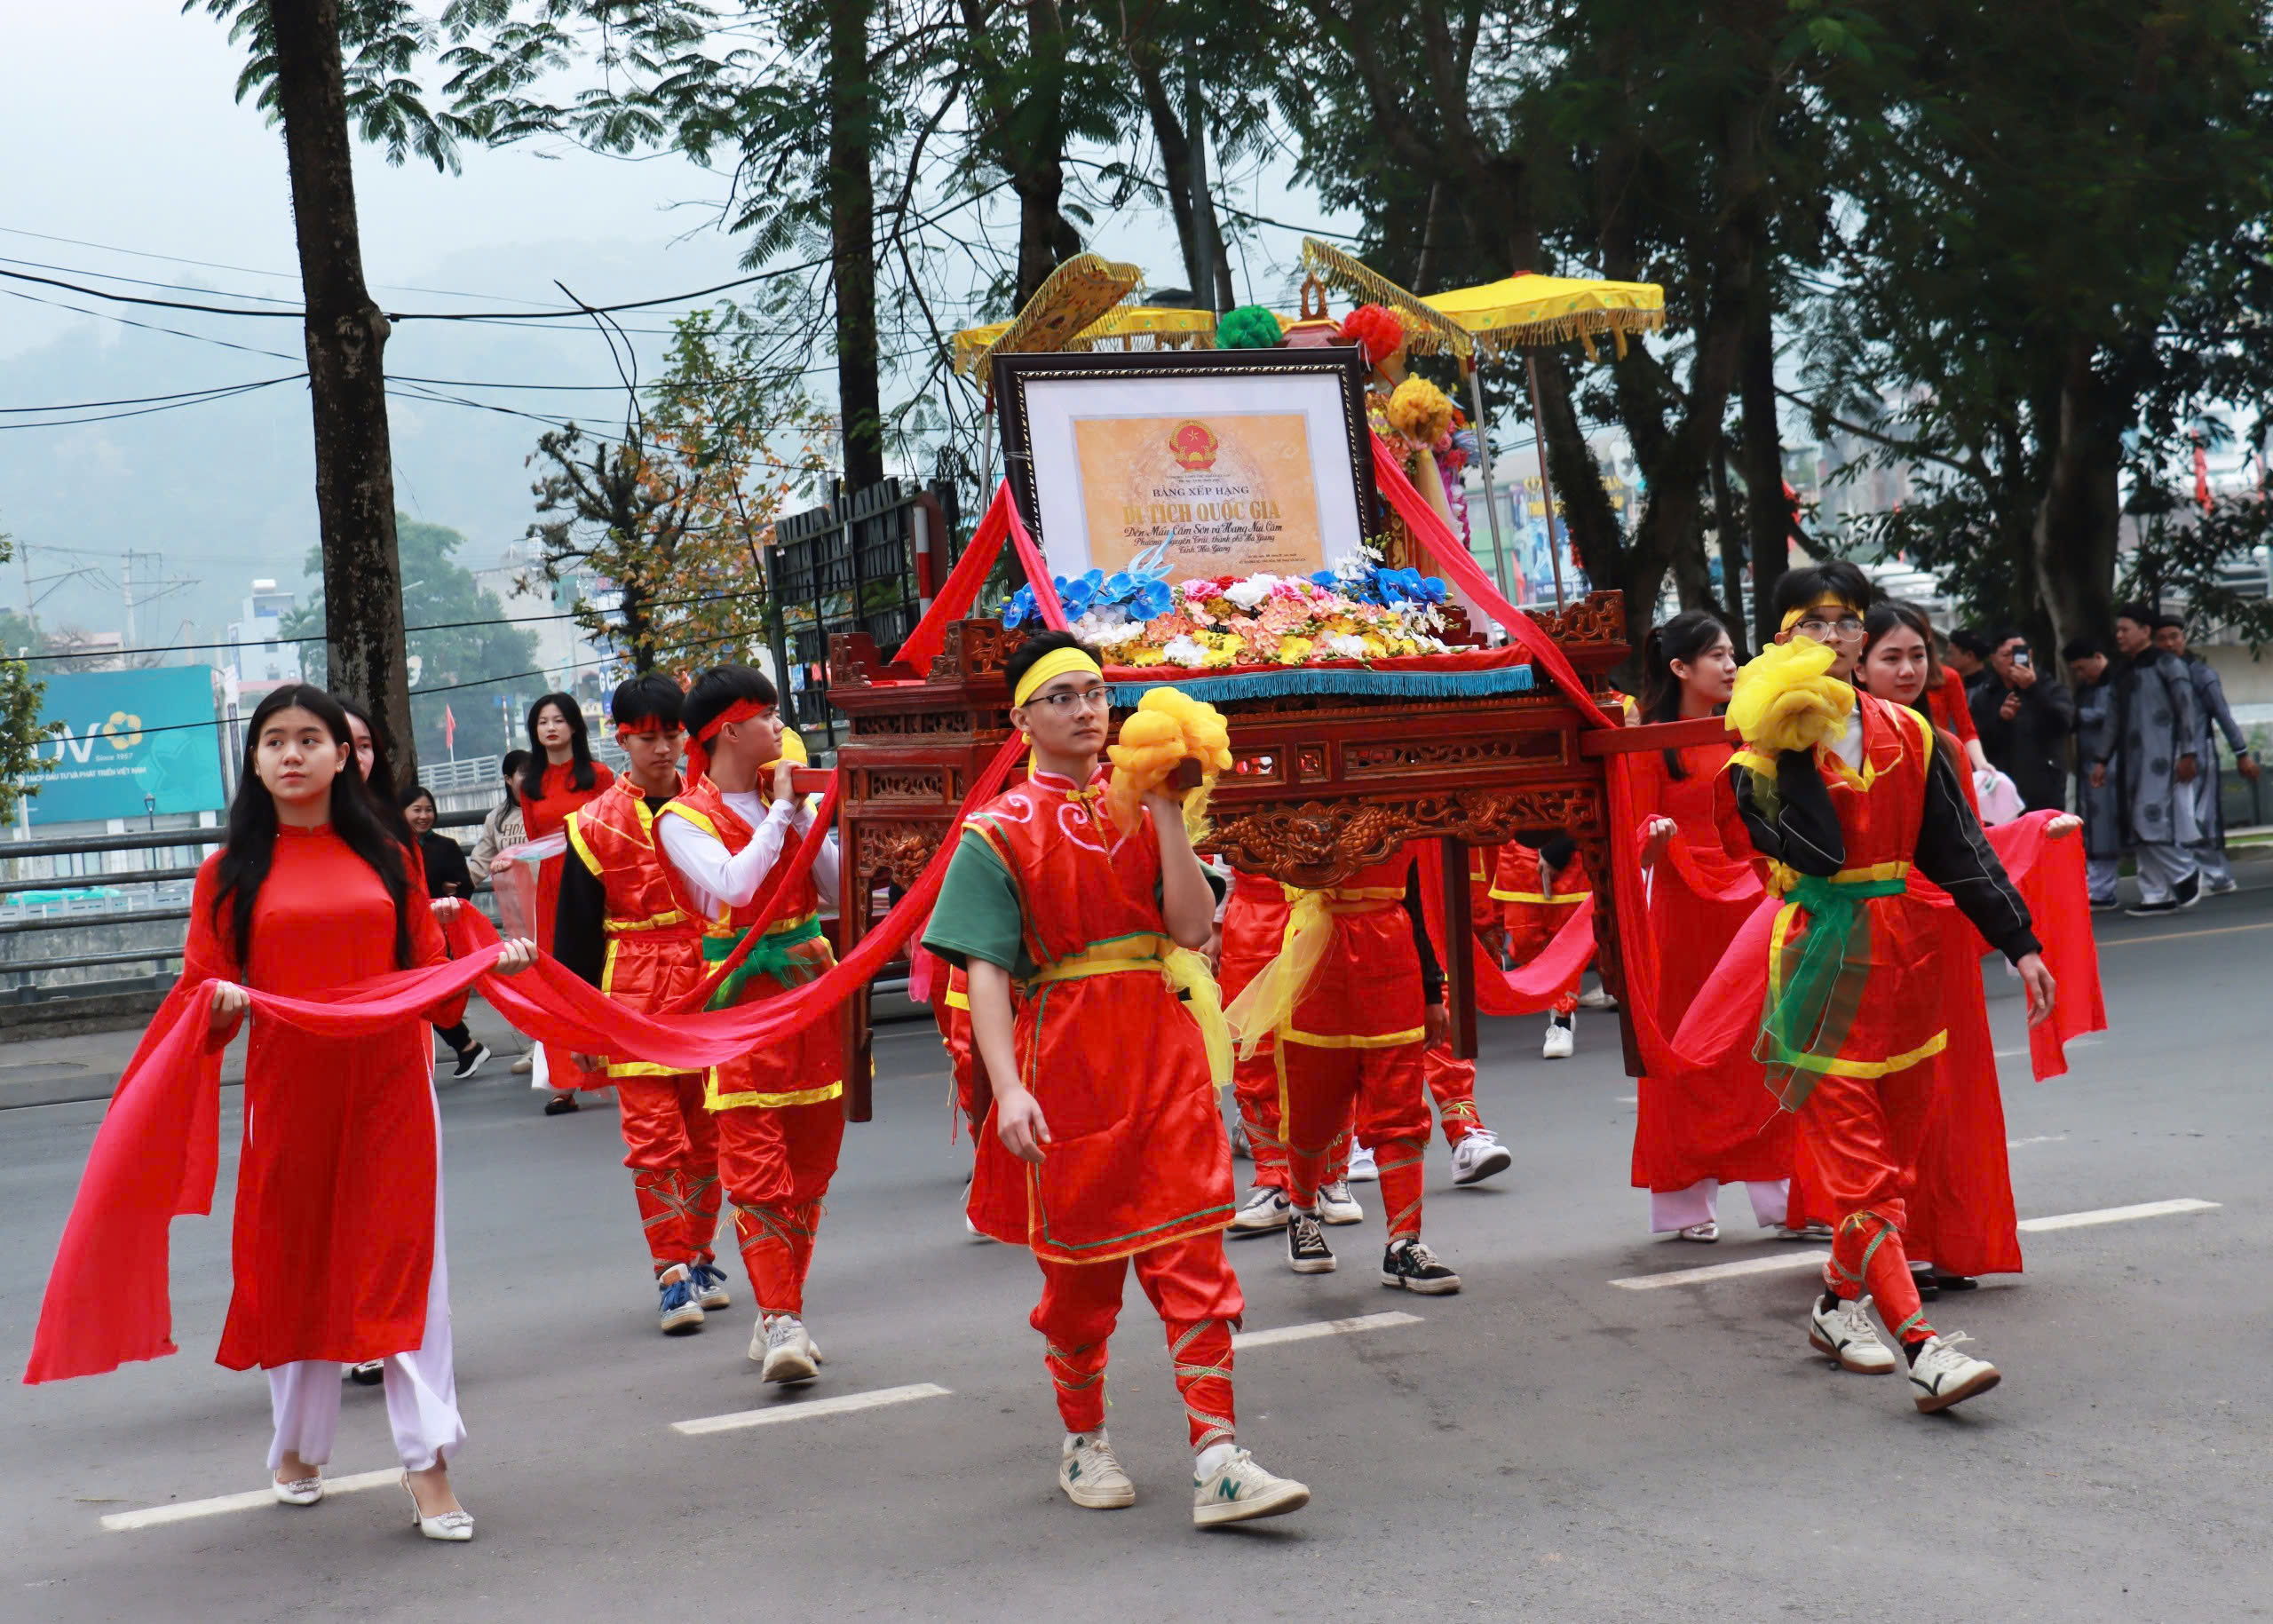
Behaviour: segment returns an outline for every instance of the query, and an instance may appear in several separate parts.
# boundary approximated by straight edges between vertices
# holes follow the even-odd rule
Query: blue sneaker
[[[697,1262],[690,1265],[691,1280],[695,1298],[701,1308],[706,1311],[725,1310],[733,1304],[727,1287],[728,1276],[725,1271],[710,1264]]]
[[[698,1300],[687,1269],[683,1266],[669,1271],[658,1280],[660,1301],[659,1322],[661,1330],[667,1335],[682,1335],[701,1329],[704,1318],[704,1311]]]

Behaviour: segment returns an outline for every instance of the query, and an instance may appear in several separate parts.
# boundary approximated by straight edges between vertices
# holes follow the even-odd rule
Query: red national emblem
[[[1172,457],[1188,471],[1203,471],[1211,470],[1219,448],[1219,440],[1205,424],[1195,420],[1187,420],[1178,424],[1168,438],[1168,446]]]

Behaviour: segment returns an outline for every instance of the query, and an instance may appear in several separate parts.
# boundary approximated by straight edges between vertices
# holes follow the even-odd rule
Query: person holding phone
[[[1983,749],[1992,764],[2013,780],[2027,810],[2067,810],[2067,741],[2076,728],[2076,707],[2068,687],[2055,676],[2038,671],[2028,639],[2016,631],[2000,635],[1989,661],[1988,677],[1971,691],[1970,708]]]

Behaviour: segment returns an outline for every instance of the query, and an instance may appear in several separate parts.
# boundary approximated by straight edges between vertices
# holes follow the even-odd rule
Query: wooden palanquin
[[[1542,676],[1530,693],[1424,700],[1304,696],[1224,701],[1236,765],[1218,780],[1210,805],[1216,830],[1207,848],[1237,867],[1310,888],[1334,884],[1416,837],[1445,840],[1445,920],[1453,963],[1445,966],[1458,1053],[1476,1052],[1467,845],[1499,844],[1517,835],[1567,831],[1586,860],[1596,890],[1596,967],[1612,993],[1623,992],[1603,757],[1578,709]],[[941,845],[953,838],[962,801],[1011,731],[1003,661],[1026,634],[976,618],[953,624],[925,681],[890,669],[869,637],[851,633],[832,640],[830,699],[851,720],[840,746],[842,899],[839,951],[848,950],[869,925],[879,890],[912,886]],[[1600,591],[1557,614],[1536,615],[1605,710],[1617,711],[1606,677],[1628,654],[1620,594]],[[867,994],[856,997],[847,1028],[854,1120],[869,1117]]]

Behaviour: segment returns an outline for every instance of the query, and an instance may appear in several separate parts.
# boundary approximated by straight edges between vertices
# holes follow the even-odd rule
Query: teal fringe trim
[[[1367,669],[1291,666],[1277,670],[1219,677],[1179,677],[1154,682],[1115,682],[1110,685],[1111,703],[1119,708],[1133,707],[1152,688],[1172,685],[1192,699],[1210,702],[1294,695],[1345,695],[1414,699],[1454,698],[1529,692],[1534,686],[1531,667],[1520,665],[1469,671],[1440,672],[1372,670]]]

